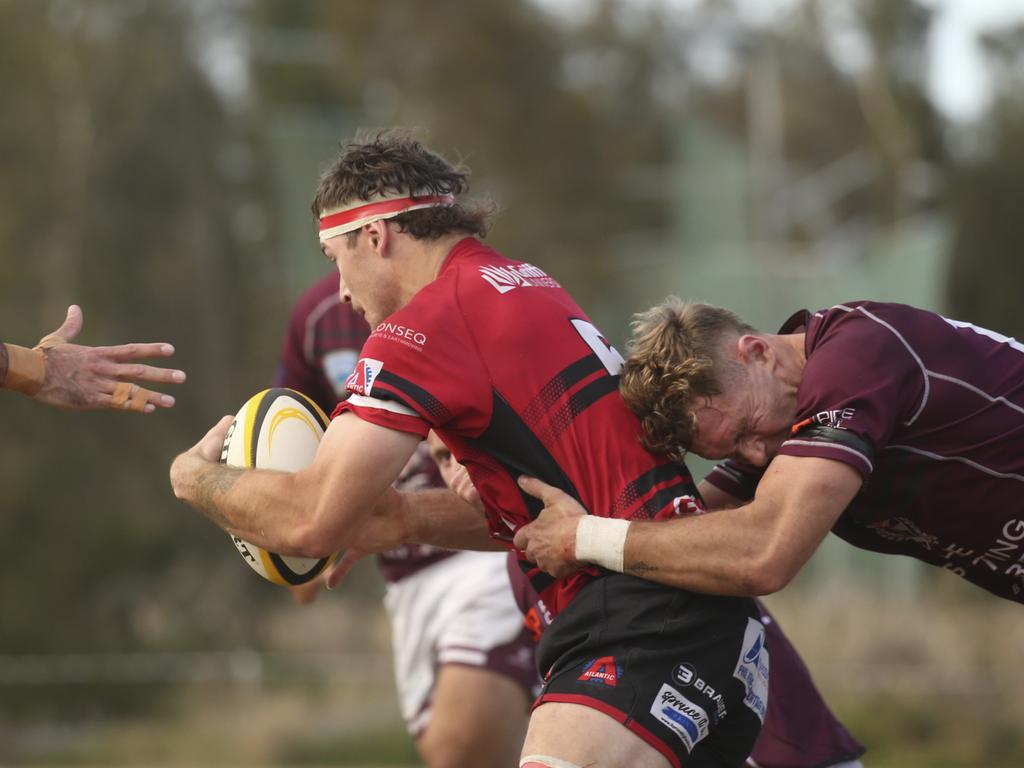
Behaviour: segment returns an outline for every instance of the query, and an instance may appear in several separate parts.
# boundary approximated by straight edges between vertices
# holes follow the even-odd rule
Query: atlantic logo
[[[478,268],[482,277],[502,295],[516,288],[525,287],[559,288],[559,284],[542,270],[528,263],[523,263],[504,266],[486,266]]]
[[[616,687],[618,679],[622,672],[621,666],[617,665],[613,656],[607,656],[589,661],[578,681],[585,682],[598,683],[610,687]]]
[[[355,369],[346,383],[346,390],[360,395],[367,396],[371,394],[373,384],[383,368],[383,362],[363,357],[357,363]]]

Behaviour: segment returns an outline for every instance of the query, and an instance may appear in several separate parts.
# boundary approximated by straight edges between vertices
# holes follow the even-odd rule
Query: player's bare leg
[[[427,768],[477,768],[484,766],[499,768],[516,768],[527,724],[529,701],[523,688],[509,677],[485,668],[444,664],[439,670],[431,710],[429,725],[416,743]]]
[[[543,756],[574,765],[589,768],[670,768],[670,763],[663,755],[613,718],[587,706],[564,703],[544,703],[533,712],[522,752],[522,758],[532,757],[543,766]]]

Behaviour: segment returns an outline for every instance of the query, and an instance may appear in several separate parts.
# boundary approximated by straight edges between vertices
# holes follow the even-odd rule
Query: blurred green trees
[[[865,44],[861,67],[835,60],[833,4],[809,0],[773,24],[750,24],[727,2],[697,3],[685,11],[615,0],[595,0],[575,19],[531,0],[344,0],[246,0],[214,3],[129,0],[0,0],[0,339],[28,344],[58,324],[68,303],[80,302],[86,311],[85,344],[165,339],[178,346],[177,364],[190,374],[173,411],[146,417],[51,412],[10,393],[0,393],[0,563],[0,654],[261,647],[269,642],[266,616],[287,603],[283,594],[251,575],[219,532],[171,497],[165,473],[171,458],[269,380],[286,314],[301,282],[326,269],[315,247],[308,208],[317,167],[355,127],[417,126],[431,145],[474,168],[474,192],[494,197],[500,208],[491,240],[514,256],[538,262],[566,284],[611,335],[621,339],[641,265],[658,262],[674,229],[700,226],[680,212],[680,148],[686,127],[698,120],[745,158],[747,195],[741,217],[753,242],[768,240],[795,257],[795,270],[818,254],[813,245],[857,230],[888,231],[922,212],[942,219],[953,233],[949,308],[962,318],[1023,336],[1021,218],[1014,209],[1024,177],[1024,107],[1020,95],[1020,31],[1008,30],[989,39],[999,100],[980,125],[968,131],[946,123],[925,91],[925,44],[932,19],[928,6],[909,0],[863,0],[846,4]],[[34,693],[40,706],[100,710],[141,703],[47,688]],[[25,713],[26,691],[0,685],[1,711]],[[645,289],[662,294],[685,289],[662,281]]]

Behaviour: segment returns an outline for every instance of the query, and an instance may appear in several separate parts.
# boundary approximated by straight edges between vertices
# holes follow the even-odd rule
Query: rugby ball
[[[325,414],[311,399],[296,391],[284,388],[272,388],[254,395],[238,411],[223,444],[221,462],[231,467],[266,469],[295,472],[311,465],[329,421]],[[282,556],[254,545],[232,535],[232,540],[243,559],[258,573],[271,582],[284,586],[295,586],[313,580],[333,562],[334,556],[320,559]]]

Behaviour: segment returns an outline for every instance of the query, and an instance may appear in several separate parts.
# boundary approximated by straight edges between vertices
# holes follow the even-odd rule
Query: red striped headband
[[[319,219],[319,238],[322,242],[342,234],[354,231],[364,225],[375,221],[392,218],[406,212],[431,207],[452,205],[455,201],[452,194],[416,196],[407,194],[394,197],[376,197],[368,201],[362,200],[324,212]]]

